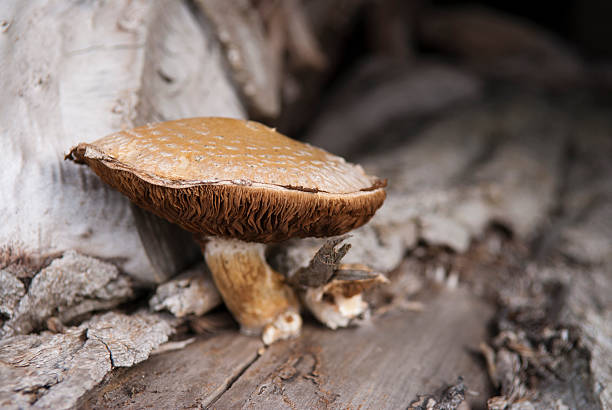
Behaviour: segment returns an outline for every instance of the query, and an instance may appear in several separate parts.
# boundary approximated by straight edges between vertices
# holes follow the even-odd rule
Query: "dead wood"
[[[225,332],[210,338],[202,338],[190,344],[183,349],[158,355],[130,369],[122,369],[114,373],[112,378],[93,389],[79,401],[78,408],[89,409],[99,409],[113,407],[135,409],[145,407],[153,403],[160,408],[206,407],[225,391],[258,356],[258,351],[263,345],[259,339],[240,335],[233,332]]]
[[[595,309],[599,312],[609,312],[612,305],[610,298],[604,294],[610,291],[610,283],[604,284],[599,277],[602,294],[593,295],[592,281],[602,274],[595,271],[578,272],[576,268],[557,264],[544,267],[529,265],[523,273],[515,272],[515,286],[506,283],[501,293],[502,304],[495,321],[497,331],[492,341],[492,349],[482,345],[483,353],[487,359],[490,377],[501,393],[490,399],[488,404],[492,408],[502,408],[529,404],[535,408],[547,408],[562,406],[587,409],[605,407],[609,400],[606,390],[601,388],[602,379],[609,380],[610,370],[601,355],[610,353],[609,335],[610,329],[601,320],[610,313],[595,313]],[[585,290],[589,295],[589,301],[583,300]],[[598,330],[593,331],[594,320]]]
[[[368,4],[366,8],[367,30],[367,36],[368,44],[373,54],[383,56],[400,61],[411,61],[414,57],[414,45],[412,44],[413,18],[414,10],[418,5],[413,1],[389,0]]]
[[[564,254],[576,261],[585,264],[608,265],[612,264],[612,178],[612,163],[609,158],[612,153],[612,140],[610,134],[612,123],[606,110],[593,109],[579,113],[579,117],[574,126],[574,131],[577,135],[571,146],[573,157],[570,161],[566,185],[563,193],[561,208],[563,215],[559,227],[548,235],[548,247],[559,246]]]
[[[453,245],[452,235],[428,235],[434,218],[457,227],[468,243],[482,236],[488,223],[499,220],[516,234],[517,240],[532,237],[549,215],[559,188],[567,134],[556,110],[527,98],[518,98],[483,107],[465,109],[436,122],[392,154],[374,156],[368,163],[395,176],[399,183],[391,187],[387,204],[369,226],[356,231],[350,239],[352,248],[345,258],[357,262],[388,267],[386,271],[393,270],[409,251],[415,257],[407,275],[389,275],[395,291],[388,287],[373,300],[376,316],[374,325],[333,333],[308,325],[302,339],[273,347],[246,370],[273,375],[280,363],[288,363],[287,371],[302,373],[301,363],[305,363],[305,375],[310,374],[308,346],[318,345],[325,352],[323,363],[330,368],[324,391],[309,390],[309,384],[286,382],[294,377],[250,380],[242,375],[232,385],[223,377],[208,399],[211,403],[220,393],[219,403],[247,400],[254,403],[279,403],[283,400],[310,405],[323,402],[351,404],[338,397],[353,397],[358,392],[341,390],[334,382],[352,377],[363,383],[362,374],[357,369],[343,367],[346,361],[358,363],[360,359],[347,359],[343,354],[359,354],[360,348],[337,350],[335,337],[345,339],[347,332],[363,332],[363,350],[376,345],[387,346],[394,360],[378,356],[376,361],[397,363],[397,353],[410,354],[392,341],[409,335],[419,359],[431,364],[439,353],[419,351],[430,341],[449,337],[436,335],[419,340],[420,326],[430,325],[432,331],[441,327],[454,335],[449,339],[456,343],[457,327],[452,324],[441,326],[440,317],[454,317],[449,313],[436,313],[436,321],[426,313],[432,308],[427,300],[418,300],[420,313],[405,313],[414,308],[414,299],[406,298],[438,283],[454,288],[463,278],[476,292],[504,302],[514,317],[520,313],[523,305],[536,309],[525,317],[546,317],[548,302],[555,299],[551,294],[539,292],[539,300],[510,284],[522,270],[527,271],[528,253],[509,257],[518,263],[515,268],[503,271],[498,264],[479,270],[488,276],[477,279],[464,276],[470,264],[458,254],[454,256],[447,249],[464,250],[468,245]],[[557,393],[578,375],[593,375],[582,385],[582,403],[595,403],[608,393],[604,390],[597,396],[589,391],[609,378],[608,367],[600,365],[607,352],[606,337],[599,333],[608,310],[587,309],[574,314],[584,323],[596,323],[581,328],[577,319],[565,319],[554,325],[541,325],[541,334],[521,336],[525,322],[511,322],[508,329],[518,335],[518,339],[497,338],[489,341],[492,351],[489,367],[502,372],[492,378],[500,385],[499,397],[509,403],[527,399],[550,404],[552,399],[573,403]],[[290,272],[306,265],[320,245],[307,240],[284,246],[285,271]],[[418,395],[434,391],[475,365],[471,356],[469,361],[461,362],[456,373],[428,385],[419,384],[405,396],[392,398],[406,405]],[[540,269],[532,268],[519,284],[541,287],[548,283],[561,284],[559,289],[571,289],[566,274],[551,279],[542,278]],[[480,336],[470,342],[474,350],[485,339],[483,321],[471,330]],[[493,239],[486,248],[497,252],[490,259],[495,260],[509,250]],[[355,403],[381,403],[382,396],[363,394]],[[457,319],[460,323],[484,308],[471,306],[461,313],[466,319]],[[490,272],[505,273],[508,279],[497,285]],[[564,371],[570,378],[552,383],[548,378]],[[448,255],[428,266],[425,262],[428,255]],[[564,363],[577,364],[578,373],[557,367]],[[409,378],[411,373],[403,369],[393,379]],[[393,331],[386,321],[403,323]],[[533,356],[541,353],[542,345],[548,350],[535,362]],[[539,143],[529,135],[547,136]],[[484,144],[465,144],[465,137]],[[400,315],[416,315],[409,323]],[[456,314],[460,302],[455,301],[451,310]],[[253,396],[264,385],[266,394]],[[404,390],[391,382],[393,392]],[[564,329],[580,329],[565,336]],[[538,182],[525,184],[521,182],[533,178]],[[242,374],[234,368],[227,371],[231,374]],[[431,162],[435,152],[441,160]],[[479,366],[473,374],[484,374]],[[129,364],[137,360],[127,358],[124,362]],[[546,385],[553,386],[548,390],[541,389]],[[464,214],[465,206],[472,214]],[[516,212],[516,205],[524,212]]]
[[[205,264],[202,263],[197,266],[184,272],[167,282],[158,286],[155,294],[149,301],[150,308],[155,311],[168,310],[176,317],[180,318],[189,315],[201,316],[222,303],[221,297],[215,286],[210,272]]]
[[[384,408],[396,408],[405,406],[419,393],[418,389],[433,389],[450,380],[455,380],[462,373],[468,385],[483,395],[487,386],[478,375],[477,366],[465,348],[479,338],[478,321],[474,321],[471,312],[474,301],[462,292],[432,297],[426,311],[421,314],[415,314],[408,321],[405,315],[391,315],[379,319],[375,325],[332,332],[317,328],[306,329],[303,336],[295,342],[281,343],[271,346],[215,404],[220,407],[229,406],[277,406],[283,408],[293,405],[299,408],[358,406]],[[427,381],[418,387],[407,377],[415,357],[427,357],[419,371],[419,379]],[[449,354],[442,365],[437,343],[444,344],[449,349],[454,349],[455,354]],[[427,323],[432,320],[437,323],[429,328]],[[347,338],[351,340],[349,350],[346,343]],[[488,320],[485,313],[479,320]],[[462,323],[459,327],[451,324]]]
[[[300,62],[305,60],[300,55],[294,56],[295,51],[288,50],[289,56],[287,63],[287,69],[283,72],[282,87],[283,106],[279,117],[276,122],[280,130],[288,135],[295,135],[302,132],[318,113],[321,96],[331,78],[343,59],[351,34],[355,27],[357,16],[367,2],[363,0],[310,0],[301,3],[304,21],[307,25],[325,60],[325,69],[305,69]],[[284,1],[267,0],[260,3],[268,4],[289,3]],[[285,21],[285,24],[296,25],[290,21]],[[285,37],[295,38],[293,33]],[[304,50],[303,46],[297,50]]]
[[[446,410],[459,409],[462,403],[464,403],[465,397],[465,391],[466,389],[462,378],[460,377],[455,384],[447,387],[436,397],[433,395],[423,395],[413,402],[409,405],[408,410]]]
[[[494,320],[492,337],[489,342],[481,344],[480,350],[487,363],[488,372],[499,393],[488,400],[490,408],[520,408],[525,405],[534,408],[549,408],[563,406],[571,408],[606,408],[609,404],[609,392],[605,387],[610,379],[610,367],[602,356],[611,354],[609,325],[604,324],[612,310],[612,300],[609,296],[612,284],[605,268],[589,268],[564,262],[558,256],[536,264],[528,255],[529,250],[497,235],[488,235],[485,241],[476,244],[467,254],[455,256],[448,262],[459,270],[462,281],[469,284],[473,290],[485,296],[499,306]]]
[[[350,244],[344,244],[337,249],[335,248],[346,239],[346,236],[335,239],[326,241],[316,253],[307,266],[299,269],[291,276],[289,276],[289,282],[295,287],[301,288],[321,286],[327,284],[337,270],[341,260],[350,249]]]
[[[243,117],[244,113],[236,92],[225,76],[221,51],[205,22],[199,20],[184,2],[144,1],[78,5],[55,1],[39,4],[10,0],[1,4],[2,19],[8,23],[1,34],[4,40],[0,46],[3,64],[0,79],[4,99],[0,109],[0,122],[5,125],[0,134],[3,145],[3,182],[0,186],[0,196],[3,200],[0,217],[4,224],[0,232],[0,244],[33,259],[74,249],[84,254],[112,260],[129,275],[143,282],[152,283],[176,274],[153,265],[143,247],[162,239],[151,234],[140,238],[128,201],[103,185],[88,169],[63,162],[64,154],[79,141],[96,139],[119,129],[157,120],[190,117],[203,114]],[[181,266],[178,261],[164,266]],[[164,247],[152,247],[151,254]]]
[[[217,408],[244,406],[258,408],[309,408],[358,406],[388,408],[406,407],[417,395],[435,391],[462,376],[470,392],[466,398],[472,404],[483,403],[489,393],[486,377],[470,352],[485,336],[485,324],[492,312],[489,306],[474,299],[467,291],[459,290],[431,294],[424,301],[426,308],[422,313],[390,313],[368,326],[333,332],[308,323],[301,338],[277,343],[263,350],[258,340],[225,333],[189,344],[185,349],[156,356],[138,366],[117,373],[107,382],[94,390],[81,401],[84,407],[90,405],[96,408],[117,403],[126,403],[133,409],[154,401],[167,407],[205,405]],[[415,384],[415,371],[420,382]],[[481,313],[475,318],[474,311]]]
[[[234,80],[239,86],[242,95],[246,100],[246,106],[251,108],[252,114],[257,118],[273,118],[278,115],[280,108],[280,65],[281,51],[268,46],[262,19],[256,8],[246,1],[231,3],[221,0],[196,1],[205,18],[212,24],[217,38],[224,48],[229,70]]]
[[[458,103],[473,100],[480,94],[480,83],[477,78],[453,68],[439,64],[420,64],[412,67],[390,60],[379,57],[357,63],[352,72],[348,73],[336,92],[330,96],[325,103],[321,114],[308,129],[307,141],[344,157],[356,158],[373,138],[377,138],[376,149],[386,149],[406,135],[396,136],[396,140],[391,140],[384,132],[393,121],[415,122],[421,118]]]
[[[146,312],[138,312],[129,316],[117,313],[109,313],[95,316],[90,320],[77,327],[67,328],[64,333],[56,334],[45,332],[38,334],[22,335],[4,338],[0,342],[0,404],[3,408],[12,409],[35,407],[64,409],[71,408],[82,395],[101,381],[105,374],[115,367],[131,366],[147,358],[152,350],[167,340],[173,329],[172,321],[163,316]]]
[[[3,321],[1,323],[10,318],[14,317],[16,308],[25,294],[25,286],[18,278],[5,270],[0,270],[0,317]]]
[[[20,334],[25,334],[41,329],[47,319],[55,317],[62,323],[67,323],[94,311],[110,309],[133,297],[134,293],[130,279],[124,275],[120,274],[116,266],[77,253],[69,250],[60,258],[56,259],[33,278],[26,290],[22,283],[4,270],[0,276],[0,286],[8,296],[2,298],[3,312],[8,317],[0,330],[0,338]]]

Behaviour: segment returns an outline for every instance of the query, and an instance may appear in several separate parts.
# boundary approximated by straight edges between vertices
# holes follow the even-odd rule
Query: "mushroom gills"
[[[224,302],[241,326],[241,332],[248,334],[265,334],[269,336],[263,339],[267,344],[299,334],[301,323],[299,319],[299,303],[293,289],[286,284],[284,276],[272,269],[267,263],[264,256],[265,244],[246,242],[234,239],[227,239],[216,237],[210,237],[203,246],[203,252],[217,287],[223,298]]]

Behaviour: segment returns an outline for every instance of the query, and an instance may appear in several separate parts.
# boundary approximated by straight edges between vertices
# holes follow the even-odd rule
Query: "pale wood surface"
[[[469,353],[486,335],[486,323],[492,315],[492,308],[474,298],[465,291],[447,292],[432,296],[425,304],[425,311],[419,313],[395,312],[362,327],[331,332],[320,326],[307,326],[299,340],[274,344],[214,403],[213,408],[351,408],[392,409],[405,407],[420,394],[425,394],[455,382],[459,376],[463,376],[467,385],[483,399],[488,393],[487,379],[482,373],[481,363]]]
[[[481,406],[491,392],[481,360],[473,353],[486,337],[486,324],[494,312],[491,306],[475,298],[464,289],[434,293],[423,301],[425,308],[423,312],[393,312],[377,318],[371,323],[361,327],[332,331],[312,322],[308,322],[298,339],[275,343],[258,356],[256,351],[263,346],[256,338],[249,338],[232,332],[201,339],[179,351],[160,354],[137,366],[117,373],[82,400],[82,409],[122,405],[131,408],[144,408],[149,402],[165,408],[210,406],[216,408],[368,408],[376,409],[405,407],[420,394],[426,394],[452,383],[461,375],[470,391],[468,401]]]
[[[118,371],[111,379],[92,390],[87,396],[83,397],[77,407],[85,409],[117,408],[138,409],[149,407],[162,408],[201,408],[207,406],[223,393],[227,388],[257,357],[257,352],[264,344],[257,338],[239,335],[235,330],[210,337],[203,337],[182,349],[153,356],[150,360],[125,371]]]

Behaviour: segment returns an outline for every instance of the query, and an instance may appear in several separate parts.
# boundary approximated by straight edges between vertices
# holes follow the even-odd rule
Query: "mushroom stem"
[[[263,244],[211,237],[203,247],[204,256],[209,267],[216,285],[226,305],[236,319],[240,323],[241,329],[244,333],[252,334],[277,335],[266,337],[266,345],[278,339],[283,339],[299,334],[301,323],[301,319],[298,314],[299,308],[298,300],[293,290],[285,282],[285,277],[272,269],[265,260]]]

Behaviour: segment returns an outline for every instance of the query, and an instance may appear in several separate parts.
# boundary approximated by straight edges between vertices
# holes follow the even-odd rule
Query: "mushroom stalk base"
[[[291,324],[289,332],[280,332],[278,337],[268,338],[265,343],[299,334],[301,323],[298,313],[299,309],[298,301],[293,289],[286,284],[284,276],[273,270],[265,260],[263,244],[253,243],[230,239],[210,238],[204,249],[204,255],[216,285],[226,305],[241,326],[242,332],[250,334],[260,334],[271,327],[278,327],[278,321],[287,321]]]

